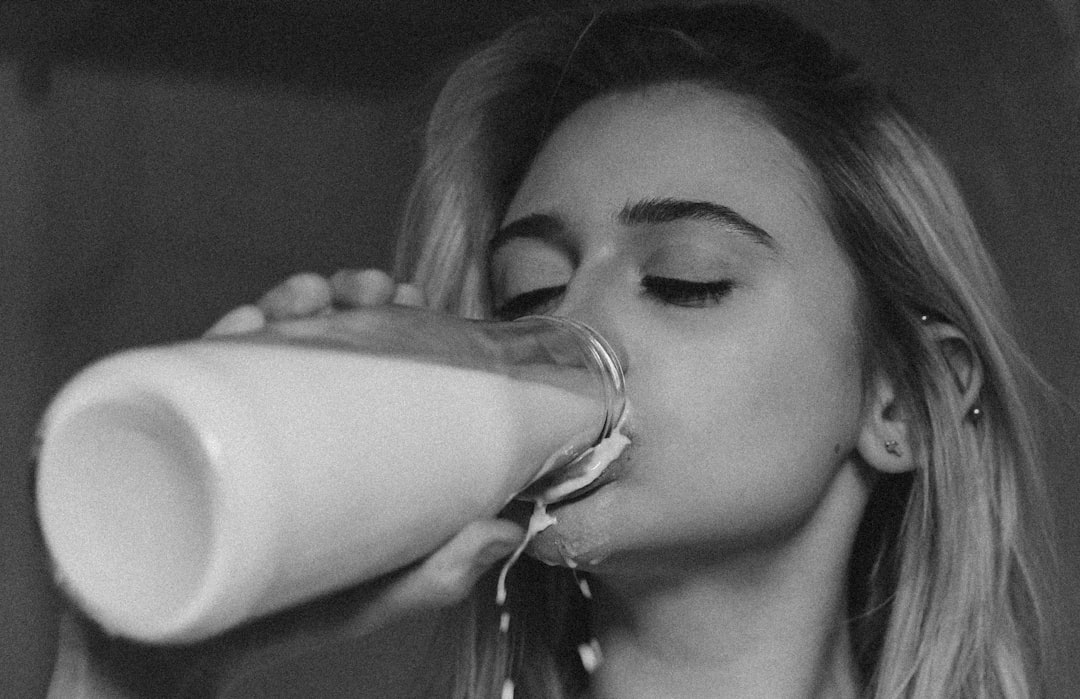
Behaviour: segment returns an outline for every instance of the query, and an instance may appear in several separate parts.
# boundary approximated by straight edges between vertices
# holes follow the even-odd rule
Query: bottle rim
[[[609,342],[594,328],[583,322],[569,317],[536,314],[516,318],[513,322],[529,320],[541,320],[556,323],[571,329],[575,337],[582,341],[584,348],[592,360],[591,366],[598,368],[604,395],[605,407],[605,419],[596,444],[610,436],[617,426],[625,409],[625,391],[624,368],[617,353]]]

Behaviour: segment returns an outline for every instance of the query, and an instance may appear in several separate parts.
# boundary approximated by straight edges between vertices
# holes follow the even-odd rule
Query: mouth
[[[617,479],[617,470],[612,463],[602,469],[595,479],[555,499],[545,501],[549,508],[553,510],[583,500],[610,483]]]
[[[516,499],[542,503],[549,506],[558,506],[582,499],[617,479],[623,461],[621,457],[630,440],[623,435],[619,434],[602,442],[567,466],[542,478],[518,495]]]
[[[545,475],[517,495],[515,499],[529,501],[545,505],[559,505],[583,498],[616,478],[618,469],[612,467],[623,462],[622,456],[631,442],[627,432],[627,416],[629,411],[627,406],[613,431],[591,448],[569,463]]]

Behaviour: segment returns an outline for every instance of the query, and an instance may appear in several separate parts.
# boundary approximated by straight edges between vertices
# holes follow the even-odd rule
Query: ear
[[[880,371],[874,378],[864,402],[864,411],[856,449],[864,461],[877,471],[894,474],[912,470],[915,465],[910,442],[908,424],[897,402],[893,382]]]
[[[982,363],[966,335],[952,324],[944,322],[931,321],[924,324],[924,330],[935,341],[944,360],[953,386],[956,392],[956,399],[960,409],[964,415],[971,415],[972,410],[977,407],[978,399],[984,383],[984,371]]]
[[[875,469],[888,473],[897,473],[910,470],[915,467],[910,440],[909,426],[897,401],[893,382],[880,371],[874,378],[869,394],[865,401],[863,420],[857,445],[857,449],[864,460]],[[946,380],[955,392],[953,396],[955,404],[964,416],[973,416],[984,381],[983,366],[966,335],[954,326],[946,322],[928,321],[922,327],[940,352],[947,375]]]

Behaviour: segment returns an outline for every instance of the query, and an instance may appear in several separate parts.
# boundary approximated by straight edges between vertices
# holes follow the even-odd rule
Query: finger
[[[266,319],[261,309],[251,304],[238,307],[232,310],[220,319],[206,332],[206,336],[217,336],[248,333],[262,329],[266,324]]]
[[[426,301],[423,293],[418,286],[411,284],[403,283],[398,286],[394,294],[393,303],[401,305],[421,307],[426,306]]]
[[[355,612],[339,625],[335,634],[338,640],[360,637],[407,613],[450,606],[463,600],[471,591],[480,577],[495,564],[511,555],[524,537],[524,528],[506,520],[488,520],[471,523],[433,554],[417,565],[398,573],[391,582],[356,608]]]
[[[265,294],[257,304],[269,320],[281,320],[312,315],[330,306],[332,296],[329,283],[323,276],[313,273],[300,273],[291,277]]]
[[[381,594],[378,605],[371,605],[367,614],[358,616],[350,626],[350,633],[361,632],[391,616],[422,609],[446,607],[458,603],[470,593],[479,578],[495,564],[511,555],[524,537],[524,528],[506,520],[490,520],[471,523],[446,544],[414,568],[404,573],[400,579]]]
[[[363,270],[342,270],[334,274],[330,280],[330,284],[334,302],[342,306],[351,307],[383,304],[389,302],[393,296],[396,282],[385,272],[377,269],[365,269]]]

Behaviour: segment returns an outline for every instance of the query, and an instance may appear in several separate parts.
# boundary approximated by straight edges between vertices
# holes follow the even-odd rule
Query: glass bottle
[[[53,400],[41,421],[37,479],[37,511],[60,585],[108,631],[147,642],[187,642],[211,636],[243,622],[370,579],[420,559],[473,520],[495,516],[514,496],[539,497],[574,479],[583,455],[611,435],[625,407],[619,354],[597,332],[570,318],[535,316],[509,322],[478,321],[402,306],[379,306],[278,324],[256,333],[129,350],[98,361],[75,376]]]

